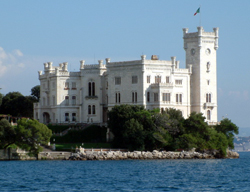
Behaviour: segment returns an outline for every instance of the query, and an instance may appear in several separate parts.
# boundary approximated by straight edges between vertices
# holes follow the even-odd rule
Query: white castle
[[[43,123],[103,123],[107,122],[107,114],[110,109],[116,105],[124,104],[135,105],[143,105],[147,109],[160,108],[161,112],[169,108],[175,108],[180,110],[186,119],[191,112],[201,112],[206,117],[206,121],[210,124],[217,124],[217,90],[216,59],[216,52],[218,48],[218,28],[214,28],[212,32],[205,32],[203,27],[197,27],[198,32],[189,33],[187,28],[183,28],[184,49],[186,52],[186,64],[185,68],[179,68],[179,62],[172,56],[170,61],[164,60],[159,60],[157,56],[152,55],[151,59],[147,59],[146,55],[142,55],[140,60],[128,61],[112,62],[107,57],[105,65],[102,60],[98,60],[99,64],[86,65],[84,60],[80,61],[80,72],[69,72],[67,68],[68,63],[62,63],[57,67],[52,67],[52,62],[44,63],[44,73],[39,70],[40,90],[40,101],[34,104],[34,118]]]

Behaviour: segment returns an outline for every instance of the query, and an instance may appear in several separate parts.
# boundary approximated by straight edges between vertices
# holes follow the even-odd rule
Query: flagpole
[[[201,26],[201,4],[200,6],[200,28]]]

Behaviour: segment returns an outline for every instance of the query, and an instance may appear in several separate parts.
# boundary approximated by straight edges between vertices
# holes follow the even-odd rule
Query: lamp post
[[[56,150],[55,139],[54,137],[53,142],[53,150],[55,151]]]

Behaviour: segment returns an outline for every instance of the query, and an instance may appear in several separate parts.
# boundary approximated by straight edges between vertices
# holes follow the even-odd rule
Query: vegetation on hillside
[[[18,121],[17,126],[11,126],[8,120],[4,119],[0,120],[0,148],[5,149],[9,147],[14,145],[20,148],[30,152],[35,155],[43,149],[39,146],[42,144],[47,145],[52,135],[52,130],[48,129],[46,125],[40,123],[36,120],[28,119],[23,118]]]
[[[27,96],[23,96],[20,92],[9,92],[8,94],[4,95],[3,96],[0,92],[0,114],[5,114],[10,115],[14,117],[28,117],[32,118],[33,116],[33,103],[39,101],[40,93],[40,86],[38,85],[31,89],[31,95]]]
[[[172,108],[169,109],[165,112],[159,114],[159,110],[146,110],[143,106],[124,105],[120,105],[114,107],[109,113],[108,127],[110,128],[114,135],[113,145],[116,147],[125,148],[132,150],[149,150],[158,149],[173,150],[182,149],[189,150],[195,147],[197,151],[210,150],[216,150],[220,151],[221,156],[226,156],[226,148],[234,149],[233,142],[234,134],[238,134],[238,127],[228,119],[223,119],[220,124],[213,127],[209,126],[205,121],[205,117],[200,113],[192,112],[187,119],[184,119],[180,111]]]
[[[91,143],[102,142],[106,142],[106,136],[107,128],[94,125],[92,125],[82,130],[81,129],[77,130],[71,129],[73,130],[69,130],[67,134],[63,136],[59,136],[53,135],[50,140],[51,140],[51,144],[55,139],[56,143],[87,143],[87,142]],[[60,126],[54,127],[52,128],[58,130]],[[63,126],[62,128],[64,128]]]

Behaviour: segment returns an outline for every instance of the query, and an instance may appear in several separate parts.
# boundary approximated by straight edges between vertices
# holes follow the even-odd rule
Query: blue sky
[[[87,65],[97,63],[99,59],[111,58],[111,61],[131,60],[138,59],[144,53],[149,59],[152,54],[159,55],[160,59],[169,60],[171,56],[176,56],[183,68],[185,64],[185,53],[183,47],[183,35],[182,28],[188,27],[190,32],[196,32],[201,20],[201,24],[206,31],[213,31],[213,27],[219,27],[219,48],[217,52],[218,98],[218,118],[227,117],[240,127],[250,127],[250,105],[249,98],[250,88],[249,84],[250,80],[249,48],[250,40],[250,27],[249,23],[250,9],[250,0],[232,1],[222,0],[198,1],[194,0],[190,1],[178,0],[173,1],[167,0],[123,0],[95,0],[91,1],[77,0],[72,1],[58,0],[22,0],[0,0],[0,87],[3,94],[14,91],[18,91],[25,95],[30,95],[30,89],[39,83],[37,71],[43,70],[43,62],[52,61],[55,67],[62,62],[68,62],[70,71],[79,71],[79,60],[85,60]],[[201,4],[201,13],[196,16],[192,16]]]

